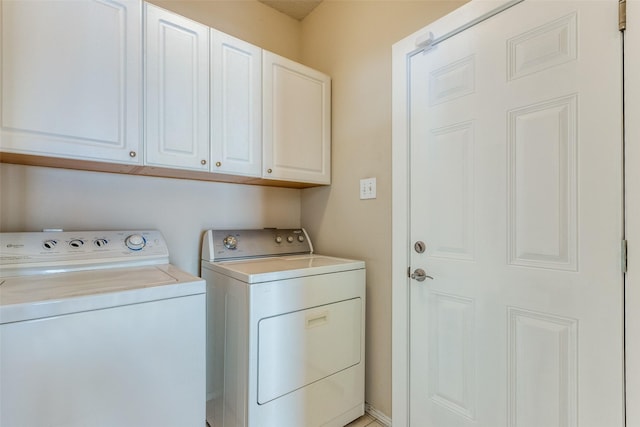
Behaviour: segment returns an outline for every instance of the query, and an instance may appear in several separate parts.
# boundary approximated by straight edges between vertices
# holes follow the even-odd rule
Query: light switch
[[[366,178],[360,180],[360,199],[376,199],[376,178]]]

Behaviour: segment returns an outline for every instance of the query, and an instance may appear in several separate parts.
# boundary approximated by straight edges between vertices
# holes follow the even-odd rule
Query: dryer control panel
[[[313,254],[313,248],[310,240],[305,230],[301,228],[297,229],[285,229],[267,228],[265,229],[228,230],[206,230],[203,240],[202,259],[208,261],[221,261],[233,259],[288,255],[295,254]]]

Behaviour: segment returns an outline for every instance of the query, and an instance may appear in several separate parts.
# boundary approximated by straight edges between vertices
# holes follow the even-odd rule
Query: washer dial
[[[95,240],[94,241],[94,245],[98,247],[103,247],[107,245],[108,244],[108,240],[104,238],[99,238]]]
[[[48,239],[43,242],[43,247],[47,249],[53,249],[58,243],[58,241],[53,239]]]
[[[80,248],[84,245],[84,241],[80,239],[73,239],[69,241],[69,246],[71,246],[73,248]]]
[[[136,251],[138,251],[142,249],[146,246],[146,241],[142,235],[138,234],[134,234],[125,238],[125,245],[130,249]]]

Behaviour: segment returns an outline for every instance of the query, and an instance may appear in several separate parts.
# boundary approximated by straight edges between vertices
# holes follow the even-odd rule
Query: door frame
[[[626,369],[625,375],[626,385],[626,427],[640,427],[640,78],[640,54],[637,54],[640,43],[640,0],[627,0],[627,28],[625,32],[625,59],[624,63],[625,83],[625,211],[625,233],[628,244],[627,273],[625,279],[625,347]]]
[[[474,0],[393,45],[392,57],[392,266],[392,402],[394,427],[408,427],[410,418],[409,395],[410,381],[410,289],[407,268],[410,264],[410,197],[409,193],[410,173],[410,150],[408,136],[407,103],[407,54],[415,51],[419,41],[429,38],[429,31],[435,35],[447,35],[454,29],[464,28],[512,2],[508,0]],[[628,245],[627,274],[625,279],[626,293],[625,345],[626,359],[626,427],[640,427],[640,249],[634,252],[633,242],[640,242],[640,167],[633,169],[628,165],[640,165],[640,79],[626,79],[625,84],[626,144],[625,170],[626,210],[625,228]],[[628,24],[625,36],[625,52],[632,52],[640,46],[640,27],[630,28]],[[625,76],[640,76],[640,54],[632,58],[625,57]],[[640,25],[640,0],[627,0],[627,22],[634,21]]]

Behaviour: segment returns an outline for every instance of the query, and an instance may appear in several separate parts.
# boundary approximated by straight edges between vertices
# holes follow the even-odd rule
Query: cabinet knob
[[[137,154],[135,151],[130,151],[129,155],[131,158],[135,158]]]
[[[222,163],[218,161],[218,163],[217,161],[215,165],[218,167],[221,167]]]
[[[267,173],[270,173],[268,174],[272,173],[272,169],[270,167],[268,170],[267,168]]]
[[[201,159],[201,165],[206,165],[207,163],[207,161],[203,159],[202,161]]]

